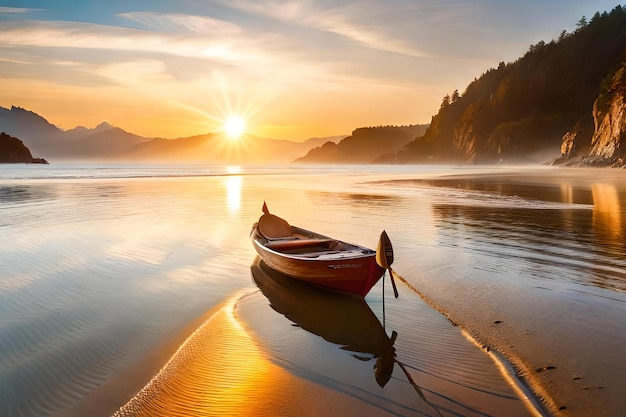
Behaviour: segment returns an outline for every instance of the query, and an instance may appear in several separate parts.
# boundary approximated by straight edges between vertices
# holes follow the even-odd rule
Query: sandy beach
[[[430,326],[445,326],[444,333],[455,333],[455,342],[466,346],[453,345],[453,352],[438,352],[437,355],[454,356],[463,351],[463,363],[454,364],[455,379],[441,374],[441,364],[430,362],[436,358],[422,358],[418,368],[409,361],[405,364],[420,387],[421,395],[411,387],[401,369],[396,365],[391,383],[383,388],[375,383],[373,364],[376,358],[364,362],[348,355],[342,347],[319,339],[311,345],[308,338],[321,338],[298,327],[269,308],[268,301],[259,291],[238,295],[210,313],[204,322],[181,345],[159,370],[157,359],[135,367],[133,372],[136,380],[156,374],[132,399],[113,414],[114,417],[133,416],[173,416],[196,415],[214,416],[305,415],[382,416],[415,415],[455,415],[468,412],[483,415],[533,416],[542,414],[531,402],[523,399],[510,387],[493,362],[448,322],[436,316]],[[103,405],[112,403],[133,391],[127,375],[121,375],[103,388],[109,393],[93,392],[97,401],[88,399],[66,415],[108,415]],[[306,350],[307,360],[285,357],[285,347],[271,346],[288,333],[296,331],[296,342],[291,341],[289,348]],[[171,347],[163,346],[155,356],[163,358],[170,351]]]

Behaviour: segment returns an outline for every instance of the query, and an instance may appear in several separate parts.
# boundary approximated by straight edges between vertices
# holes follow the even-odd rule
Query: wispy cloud
[[[146,52],[197,58],[209,59],[224,63],[248,63],[261,61],[265,59],[261,49],[255,48],[251,45],[245,45],[237,39],[228,36],[214,37],[185,36],[180,34],[154,32],[110,26],[85,23],[31,21],[15,23],[4,23],[0,32],[0,43],[4,46],[39,47],[50,48],[64,48]]]
[[[158,32],[181,33],[224,37],[239,36],[242,32],[241,26],[226,21],[204,16],[198,16],[182,14],[169,14],[150,12],[119,13],[117,16],[137,22],[149,30]]]
[[[146,29],[138,29],[87,23],[48,21],[25,21],[0,23],[0,45],[35,49],[40,48],[77,49],[93,51],[109,51],[106,55],[111,62],[97,67],[106,69],[94,71],[95,65],[89,62],[89,58],[75,55],[75,63],[83,60],[86,71],[104,75],[113,80],[113,74],[123,74],[119,70],[122,61],[128,62],[129,68],[136,68],[138,60],[142,59],[153,69],[156,58],[160,56],[165,62],[170,57],[182,57],[192,59],[196,68],[201,68],[203,60],[206,72],[213,72],[218,68],[207,63],[213,63],[228,67],[230,76],[261,81],[275,85],[308,84],[320,83],[321,88],[345,85],[347,79],[358,79],[356,74],[344,74],[338,63],[319,59],[319,54],[315,51],[303,52],[299,43],[295,42],[286,35],[245,28],[229,22],[211,18],[176,14],[172,15],[152,13],[127,13],[120,16],[138,23]],[[125,52],[138,52],[134,60],[128,61],[128,54],[120,55]],[[158,69],[166,71],[165,66],[161,65]],[[99,59],[106,59],[103,53]]]
[[[0,7],[0,14],[21,14],[28,13],[34,11],[38,11],[42,9],[39,9],[26,8],[8,7]]]
[[[390,26],[386,21],[384,25],[373,23],[375,19],[371,19],[381,12],[389,13],[389,7],[386,3],[374,2],[361,2],[328,7],[324,8],[313,2],[308,1],[274,0],[263,2],[247,0],[231,0],[225,4],[238,10],[271,18],[276,20],[336,34],[365,47],[381,51],[392,52],[415,57],[424,57],[430,54],[414,47],[404,40],[394,36],[387,30]]]

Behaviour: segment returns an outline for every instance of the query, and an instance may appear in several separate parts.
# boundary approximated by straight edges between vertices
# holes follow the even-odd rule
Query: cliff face
[[[622,67],[616,74],[613,81],[608,107],[605,111],[601,105],[601,96],[594,104],[593,116],[595,127],[595,131],[591,140],[591,144],[590,155],[608,159],[614,162],[623,162],[626,152],[626,68]]]
[[[585,123],[579,123],[576,128],[564,135],[561,149],[562,155],[556,162],[566,166],[601,166],[626,167],[626,62],[613,76],[607,89],[600,94],[594,103],[592,115],[593,119],[593,130],[579,127]]]

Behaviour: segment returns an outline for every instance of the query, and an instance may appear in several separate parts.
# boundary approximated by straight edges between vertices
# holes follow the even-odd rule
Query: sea
[[[302,415],[435,416],[626,416],[626,187],[626,171],[617,169],[583,169],[536,166],[339,165],[227,166],[193,164],[124,164],[72,162],[46,165],[0,164],[0,417],[84,416],[298,416]],[[394,298],[388,273],[363,300],[299,286],[268,269],[259,260],[248,237],[265,201],[271,212],[300,227],[375,249],[381,232],[386,231],[394,246],[394,276],[400,297]]]

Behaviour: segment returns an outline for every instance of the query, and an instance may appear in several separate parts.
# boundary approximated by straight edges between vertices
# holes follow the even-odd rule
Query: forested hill
[[[532,45],[523,57],[512,63],[501,62],[497,68],[489,70],[471,83],[462,94],[455,92],[444,97],[438,113],[433,117],[430,127],[423,136],[417,138],[398,153],[398,161],[403,162],[447,161],[480,163],[533,161],[542,162],[559,156],[563,136],[577,125],[593,128],[592,108],[604,84],[610,83],[626,52],[626,10],[620,5],[609,12],[597,13],[589,19],[582,17],[573,33],[561,32],[557,39]]]
[[[410,125],[408,126],[383,126],[359,128],[353,131],[351,135],[342,139],[339,143],[327,142],[323,146],[312,149],[304,156],[294,161],[300,163],[340,163],[363,164],[375,162],[395,162],[395,154],[415,137],[424,134],[428,125]]]

